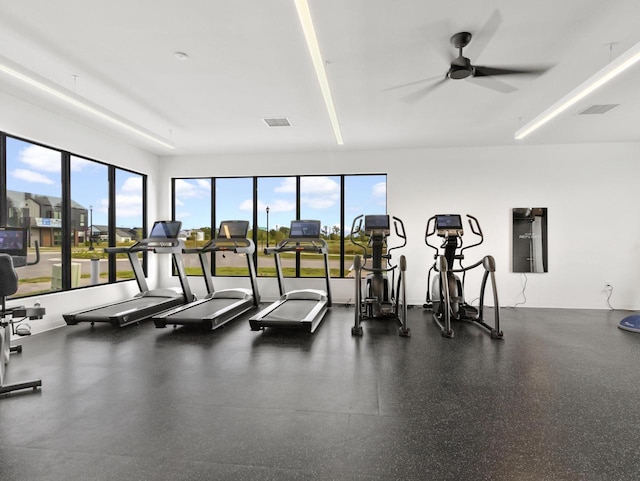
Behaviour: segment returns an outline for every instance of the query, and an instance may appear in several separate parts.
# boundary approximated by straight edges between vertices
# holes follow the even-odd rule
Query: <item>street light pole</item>
[[[91,205],[89,206],[90,212],[90,226],[89,237],[90,245],[88,250],[91,251],[95,250],[94,249],[92,242],[93,227],[92,224],[92,212],[93,206]]]
[[[269,246],[269,212],[270,210],[268,205],[266,208],[266,231],[267,229],[266,245],[267,249]]]

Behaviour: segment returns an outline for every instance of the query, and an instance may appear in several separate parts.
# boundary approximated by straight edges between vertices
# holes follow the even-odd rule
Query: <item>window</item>
[[[173,179],[173,193],[174,219],[182,222],[182,233],[185,237],[185,245],[188,249],[201,247],[210,240],[212,235],[211,216],[211,206],[212,182],[210,178],[201,179]],[[198,255],[194,254],[188,254],[183,257],[187,275],[203,275]]]
[[[144,198],[144,179],[142,175],[116,168],[115,177],[115,184],[116,188],[115,205],[116,220],[115,229],[115,246],[129,246],[133,244],[144,236],[143,202]],[[125,254],[116,254],[116,274],[117,280],[123,280],[135,278],[130,262]]]
[[[352,276],[353,260],[354,254],[362,255],[363,251],[357,246],[352,243],[350,238],[353,227],[357,229],[357,225],[354,226],[354,220],[362,215],[367,215],[386,214],[386,175],[356,175],[352,176],[345,176],[344,189],[345,233],[345,254],[343,258],[345,276]],[[359,240],[366,245],[366,241]],[[363,271],[363,275],[367,274]]]
[[[81,286],[107,283],[109,279],[108,255],[104,251],[104,247],[108,247],[108,239],[109,226],[108,217],[109,195],[108,166],[94,161],[71,155],[70,161],[71,195],[71,211],[72,287],[78,287],[74,282],[74,270],[79,270],[79,281]]]
[[[36,260],[35,245],[39,245],[40,259],[38,264],[20,267],[18,273],[20,280],[18,292],[12,297],[19,297],[115,281],[115,264],[120,278],[131,278],[133,274],[126,256],[110,263],[105,260],[103,249],[114,238],[118,245],[129,245],[139,239],[145,223],[145,190],[146,176],[31,142],[0,132],[0,197],[4,202],[0,208],[0,225],[28,229],[28,261]],[[97,259],[97,269],[92,269],[93,258]]]
[[[257,271],[259,276],[276,276],[273,256],[264,254],[264,248],[274,246],[289,235],[289,227],[292,220],[303,219],[321,220],[322,236],[329,245],[329,260],[331,276],[348,275],[356,248],[350,241],[349,236],[353,219],[359,215],[386,213],[386,174],[365,175],[218,178],[210,179],[174,179],[173,210],[176,220],[181,220],[188,230],[204,231],[204,238],[209,239],[207,220],[211,218],[210,209],[212,195],[215,208],[214,221],[218,226],[222,220],[248,220],[252,228],[248,235],[256,244]],[[315,255],[298,256],[286,252],[282,257],[283,272],[285,276],[320,277],[324,275],[323,259]],[[217,254],[212,272],[219,276],[248,276],[246,265],[239,256]],[[194,267],[189,273],[201,274],[201,269]],[[213,225],[213,236],[217,226]]]
[[[20,280],[18,292],[14,296],[34,295],[62,289],[61,243],[62,239],[62,193],[61,174],[62,152],[7,136],[6,141],[6,174],[7,210],[5,214],[8,226],[23,227],[28,230],[28,261],[34,261],[36,242],[40,248],[40,262],[36,265],[21,267],[18,272]]]
[[[258,223],[256,227],[257,232],[256,239],[258,254],[257,271],[259,276],[277,276],[273,256],[264,254],[264,248],[273,247],[276,236],[274,235],[282,226],[286,226],[286,232],[288,232],[291,220],[296,220],[297,177],[259,177],[257,183],[258,200],[256,206]],[[284,276],[295,276],[295,254],[285,253],[281,257]]]
[[[321,238],[327,242],[329,249],[329,256],[331,277],[340,277],[340,270],[341,248],[340,242],[341,222],[340,208],[341,204],[341,182],[339,176],[305,176],[300,178],[300,219],[321,220]],[[324,266],[322,256],[311,254],[300,259],[300,277],[319,277],[324,276]]]
[[[215,182],[215,213],[216,229],[224,220],[247,220],[252,226],[253,212],[253,178],[218,178]],[[233,254],[227,255],[216,253],[214,274],[221,276],[249,276],[246,259],[242,256]],[[248,234],[249,239],[254,237],[252,229]]]

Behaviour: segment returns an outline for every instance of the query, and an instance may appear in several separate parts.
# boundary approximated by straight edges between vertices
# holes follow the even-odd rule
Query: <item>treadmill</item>
[[[328,247],[326,242],[320,238],[320,221],[314,220],[293,220],[291,224],[289,238],[283,240],[274,247],[265,249],[265,253],[274,255],[279,289],[281,297],[269,306],[258,313],[249,320],[251,329],[255,331],[269,327],[297,329],[313,333],[322,320],[331,304],[330,278],[328,258]],[[311,289],[294,290],[288,292],[284,292],[284,279],[280,254],[284,252],[323,254],[326,285],[326,291]]]
[[[209,331],[215,329],[236,318],[247,311],[259,305],[259,297],[256,273],[253,256],[256,247],[253,241],[247,238],[249,227],[249,221],[232,220],[221,222],[218,234],[200,249],[184,249],[183,253],[191,254],[198,253],[208,294],[204,298],[168,311],[163,312],[152,317],[156,328],[165,328],[168,324],[179,325],[201,325],[203,329]],[[220,252],[224,253],[229,252],[246,256],[251,289],[238,288],[215,291],[213,284],[210,266],[207,255],[208,252]]]
[[[100,306],[86,310],[63,314],[64,319],[67,325],[74,325],[80,322],[90,322],[92,326],[96,322],[109,322],[115,327],[121,327],[147,319],[160,312],[191,302],[195,299],[190,289],[187,278],[182,257],[184,242],[177,238],[181,228],[181,221],[156,221],[153,226],[149,238],[140,240],[130,247],[107,247],[104,251],[111,254],[126,253],[131,264],[140,292],[130,299]],[[182,291],[164,288],[149,290],[142,267],[137,253],[149,251],[158,254],[171,254],[174,266],[178,274]]]

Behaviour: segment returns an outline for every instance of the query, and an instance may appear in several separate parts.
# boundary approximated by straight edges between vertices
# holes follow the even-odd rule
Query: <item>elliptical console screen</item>
[[[389,215],[365,215],[364,226],[365,231],[374,230],[382,230],[389,231],[390,227]]]
[[[248,221],[238,220],[233,220],[231,221],[222,221],[217,235],[217,239],[236,239],[240,238],[245,239],[248,233],[249,223]]]
[[[290,232],[289,237],[294,239],[297,238],[320,238],[320,224],[321,224],[319,220],[295,220],[291,221]]]
[[[453,215],[436,215],[436,226],[437,230],[459,230],[463,229],[461,216],[457,214]]]
[[[0,229],[0,252],[8,254],[14,257],[27,257],[27,232],[26,228],[2,226]]]
[[[149,239],[159,240],[166,239],[175,239],[180,231],[181,227],[181,221],[155,221],[150,234]]]

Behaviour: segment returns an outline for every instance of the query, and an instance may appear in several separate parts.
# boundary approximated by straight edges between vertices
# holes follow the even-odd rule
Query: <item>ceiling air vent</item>
[[[601,105],[592,105],[586,108],[579,112],[579,116],[580,115],[603,114],[614,108],[620,104],[603,104]]]
[[[287,127],[291,126],[291,123],[290,123],[288,118],[263,118],[263,121],[270,127]]]

